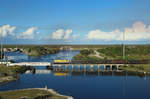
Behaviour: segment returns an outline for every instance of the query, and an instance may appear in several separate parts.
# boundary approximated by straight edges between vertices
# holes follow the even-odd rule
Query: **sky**
[[[124,43],[129,44],[150,44],[150,8],[149,3],[150,5],[150,0],[0,0],[0,29],[1,41],[6,44],[120,44]],[[125,40],[123,40],[123,33],[125,36]]]

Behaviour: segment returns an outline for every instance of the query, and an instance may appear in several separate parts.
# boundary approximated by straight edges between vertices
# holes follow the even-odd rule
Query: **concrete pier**
[[[105,70],[109,71],[118,70],[119,66],[123,66],[123,64],[82,64],[84,65],[80,64],[52,64],[53,69],[59,71],[57,70],[62,71],[60,70],[67,71],[90,71],[88,70],[93,71],[107,71]],[[99,68],[102,67],[103,67],[103,69]]]

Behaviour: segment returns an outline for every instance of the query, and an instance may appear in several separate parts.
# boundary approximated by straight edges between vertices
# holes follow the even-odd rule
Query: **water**
[[[39,57],[29,56],[23,53],[17,52],[8,52],[4,54],[6,55],[8,60],[14,60],[16,62],[53,62],[54,59],[66,59],[71,60],[73,57],[74,56],[80,52],[81,51],[61,51],[61,52],[54,54],[49,54],[42,56]]]
[[[80,75],[73,75],[73,73],[69,73],[68,75],[64,76],[55,76],[56,73],[53,72],[49,70],[43,69],[37,69],[42,71],[39,73],[34,74],[30,73],[20,75],[20,79],[14,82],[11,82],[7,84],[4,84],[0,85],[0,89],[1,91],[8,90],[16,89],[31,88],[43,87],[48,86],[48,88],[51,88],[62,94],[69,95],[73,96],[76,99],[148,99],[150,96],[149,92],[150,88],[149,83],[150,85],[150,77],[148,76],[142,78],[138,76],[127,76],[103,75],[84,75],[86,74]],[[71,51],[69,52],[63,51],[57,54],[43,56],[36,58],[24,55],[24,54],[16,52],[14,52],[21,56],[18,58],[16,54],[12,53],[7,53],[7,55],[13,56],[14,54],[15,60],[16,62],[25,61],[47,61],[55,59],[62,59],[61,57],[66,58],[68,58],[67,53],[70,53],[69,59],[70,59],[76,54],[80,52],[78,51]],[[47,70],[47,73],[41,73],[45,71],[46,72]],[[59,55],[62,55],[60,58]]]

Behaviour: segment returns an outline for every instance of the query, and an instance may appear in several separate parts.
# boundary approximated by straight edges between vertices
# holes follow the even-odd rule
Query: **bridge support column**
[[[72,72],[74,68],[73,64],[71,70],[72,68]]]
[[[102,65],[104,66],[104,70],[106,70],[106,65]]]
[[[86,65],[84,65],[84,71],[86,71]]]
[[[94,70],[94,65],[90,65],[90,68],[93,72]]]
[[[100,70],[100,66],[98,64],[97,67],[98,73]]]
[[[110,69],[112,72],[112,65],[110,65]]]
[[[80,65],[78,65],[78,71],[80,71]]]
[[[119,69],[119,65],[116,65],[116,69],[118,70]]]

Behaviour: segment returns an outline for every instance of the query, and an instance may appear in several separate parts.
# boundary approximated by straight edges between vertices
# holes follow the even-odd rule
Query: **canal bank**
[[[150,75],[150,64],[135,64],[133,65],[125,66],[119,67],[119,69],[131,72],[143,73],[149,75]]]
[[[29,99],[27,98],[34,99],[73,99],[73,97],[69,96],[62,95],[58,93],[52,89],[42,88],[28,88],[26,89],[12,90],[1,92],[0,93],[0,99],[21,99],[19,98],[24,99]]]
[[[0,84],[6,83],[18,80],[19,78],[19,74],[25,73],[26,71],[30,69],[30,67],[20,66],[7,67],[6,65],[2,64],[0,64]]]

